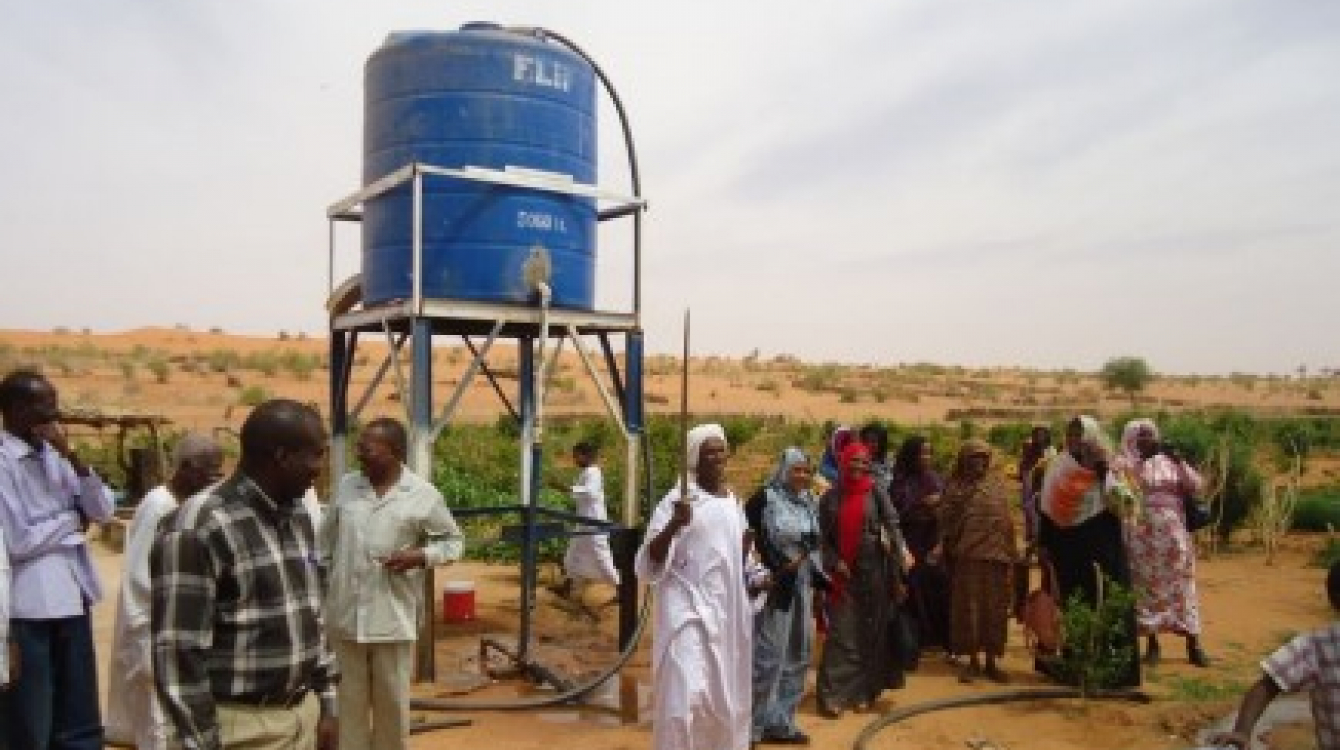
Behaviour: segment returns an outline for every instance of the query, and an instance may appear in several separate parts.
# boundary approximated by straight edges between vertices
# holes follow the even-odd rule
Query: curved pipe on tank
[[[618,117],[625,144],[630,173],[630,184],[633,197],[642,198],[640,170],[628,115],[618,94],[610,79],[596,61],[579,46],[563,35],[545,28],[516,26],[506,27],[506,31],[543,40],[550,40],[561,44],[580,57],[589,65],[609,95]],[[642,232],[641,221],[643,212],[640,208],[633,213],[634,275],[633,312],[640,323],[641,301],[641,242]],[[612,213],[608,218],[614,218]]]

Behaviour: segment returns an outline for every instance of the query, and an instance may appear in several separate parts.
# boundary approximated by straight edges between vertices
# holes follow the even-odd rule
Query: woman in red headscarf
[[[869,451],[859,442],[847,445],[838,456],[838,482],[821,498],[819,519],[825,568],[833,584],[828,596],[829,626],[818,675],[818,703],[821,714],[834,719],[847,709],[865,710],[886,687],[902,686],[902,673],[893,644],[889,642],[889,624],[898,607],[896,592],[901,578],[902,544],[897,515],[884,488],[877,486],[869,474]]]

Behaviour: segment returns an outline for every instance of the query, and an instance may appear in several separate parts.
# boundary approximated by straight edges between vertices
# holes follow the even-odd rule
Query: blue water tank
[[[566,48],[484,24],[470,24],[454,32],[394,33],[366,62],[363,184],[372,182],[414,161],[440,167],[520,168],[560,173],[582,183],[594,184],[596,176],[595,88],[592,67]],[[594,299],[596,207],[592,199],[464,180],[430,176],[424,178],[422,291],[425,297],[525,304],[534,298],[524,270],[529,258],[546,258],[554,305],[590,310]],[[409,183],[366,203],[363,221],[363,297],[369,305],[412,297],[412,192]]]

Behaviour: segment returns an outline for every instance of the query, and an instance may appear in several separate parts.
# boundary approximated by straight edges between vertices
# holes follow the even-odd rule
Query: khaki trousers
[[[317,726],[320,715],[319,702],[315,694],[309,693],[300,704],[291,708],[272,708],[233,703],[218,703],[217,716],[223,747],[229,750],[316,750]]]
[[[414,642],[361,643],[335,638],[333,645],[340,673],[338,696],[338,719],[340,746],[349,750],[364,748],[375,750],[406,750],[409,733],[409,692]]]

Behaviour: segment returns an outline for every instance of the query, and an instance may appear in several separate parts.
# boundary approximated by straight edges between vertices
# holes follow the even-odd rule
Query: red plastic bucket
[[[444,623],[461,623],[475,620],[475,586],[473,581],[446,581],[443,585],[443,592],[442,609]]]

